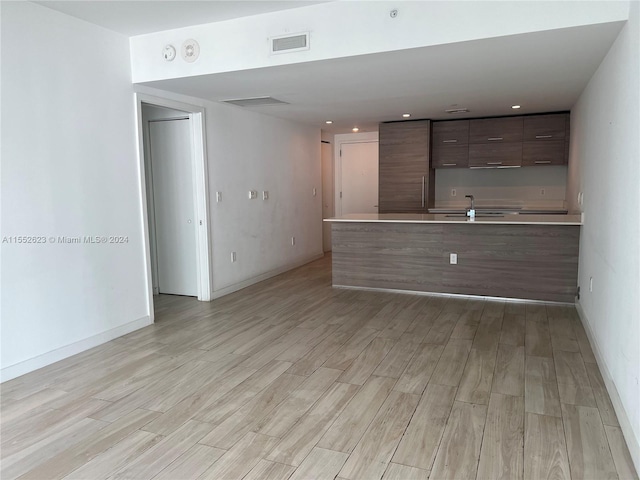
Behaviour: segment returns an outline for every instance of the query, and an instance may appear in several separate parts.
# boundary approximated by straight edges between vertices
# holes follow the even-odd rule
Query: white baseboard
[[[321,253],[269,271],[235,284],[216,290],[212,293],[212,298],[215,299],[224,296],[273,277],[285,272],[312,262],[324,257],[324,253]]]
[[[577,301],[575,306],[590,343],[605,384],[607,390],[611,399],[619,423],[633,462],[637,471],[640,471],[640,441],[634,432],[623,404],[621,400],[611,374],[605,361],[598,343],[591,329],[590,324],[584,311],[579,301]]]
[[[0,369],[0,382],[4,382],[57,362],[94,347],[144,327],[152,324],[151,317],[147,315],[139,319],[103,332],[54,350]]]

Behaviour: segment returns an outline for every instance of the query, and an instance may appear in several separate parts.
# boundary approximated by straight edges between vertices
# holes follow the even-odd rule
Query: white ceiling
[[[283,118],[315,125],[333,133],[347,133],[356,125],[363,131],[375,131],[380,121],[401,120],[402,113],[411,113],[413,118],[456,118],[514,114],[511,104],[523,105],[518,114],[570,110],[622,28],[623,22],[616,22],[391,52],[385,53],[145,83],[152,87],[216,101],[227,99],[272,96],[291,104],[245,108]],[[317,1],[164,1],[144,0],[140,1],[41,1],[37,3],[127,35],[133,35],[217,21],[321,3]],[[470,108],[468,114],[454,116],[443,113],[453,105]],[[334,122],[331,126],[323,123],[330,118]]]
[[[108,1],[98,0],[75,0],[71,1],[45,0],[33,2],[69,15],[126,35],[130,36],[209,23],[312,5],[327,1],[306,1],[298,0],[264,1],[240,0],[227,1],[221,0],[177,0],[112,0]]]
[[[272,96],[291,104],[244,108],[296,121],[314,124],[332,133],[346,133],[355,125],[362,131],[377,130],[378,122],[400,120],[403,113],[411,113],[413,118],[440,119],[515,114],[510,105],[518,104],[523,107],[516,113],[533,113],[570,110],[620,31],[623,23],[609,23],[527,34],[330,60],[144,83],[153,87],[215,101],[262,96]],[[452,105],[469,108],[470,113],[453,116],[443,112]],[[334,122],[330,127],[323,122],[330,119]]]

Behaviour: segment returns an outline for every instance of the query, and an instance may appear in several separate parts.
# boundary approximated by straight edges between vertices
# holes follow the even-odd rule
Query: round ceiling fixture
[[[200,52],[200,48],[198,42],[193,39],[188,39],[183,43],[181,53],[182,51],[182,57],[186,62],[191,63],[195,62],[199,56]]]
[[[163,57],[166,61],[170,62],[174,60],[176,56],[176,50],[174,46],[169,44],[164,47],[163,52]]]

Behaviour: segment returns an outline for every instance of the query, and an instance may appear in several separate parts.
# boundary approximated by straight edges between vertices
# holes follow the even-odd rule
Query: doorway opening
[[[212,279],[208,203],[208,182],[205,145],[204,108],[138,93],[136,97],[137,105],[145,250],[150,315],[153,319],[154,295],[164,294],[194,296],[203,301],[211,301]]]
[[[335,205],[336,215],[341,216],[356,213],[361,214],[378,213],[378,188],[379,184],[378,159],[378,132],[369,132],[358,134],[343,134],[335,135],[335,176],[336,192]]]

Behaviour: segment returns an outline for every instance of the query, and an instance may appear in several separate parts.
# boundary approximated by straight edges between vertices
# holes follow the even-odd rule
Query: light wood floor
[[[156,324],[2,385],[2,479],[106,478],[167,479],[404,479],[593,479],[636,478],[622,434],[586,336],[573,307],[420,296],[332,289],[329,257],[208,304],[184,297],[161,296],[156,300]]]

